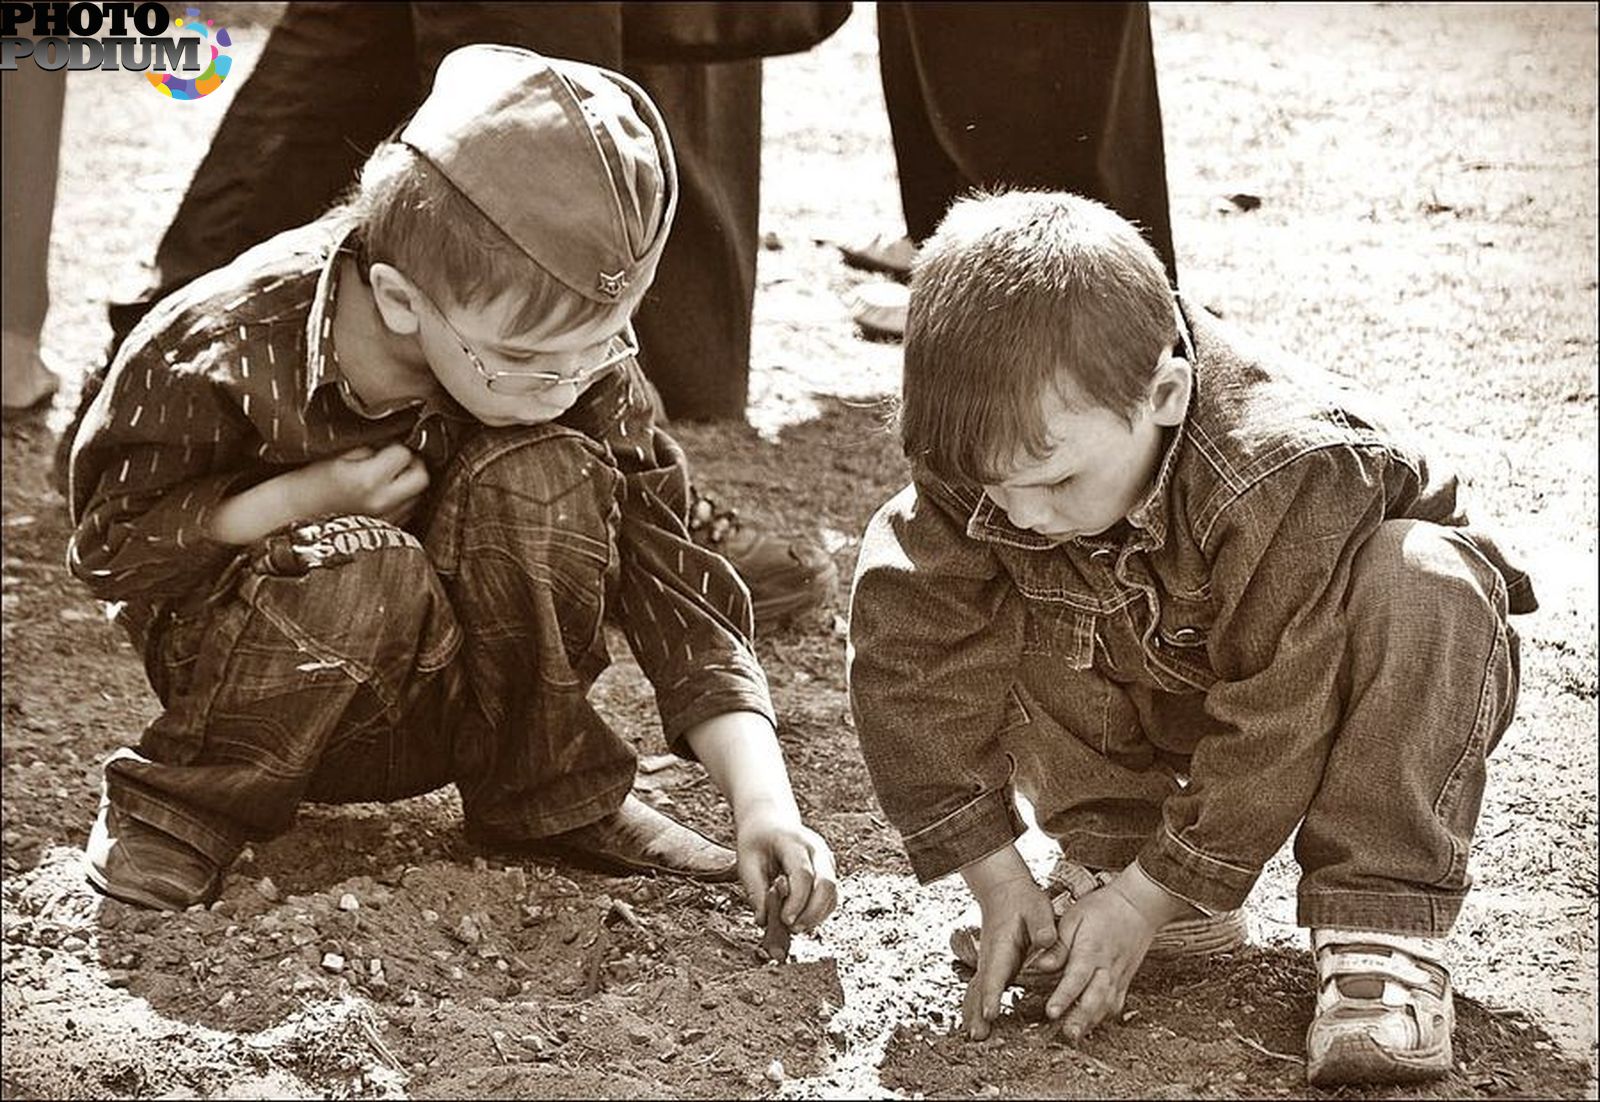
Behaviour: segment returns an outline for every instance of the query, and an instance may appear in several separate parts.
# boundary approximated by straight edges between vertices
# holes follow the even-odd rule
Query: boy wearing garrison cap
[[[652,279],[678,196],[672,149],[658,113],[638,86],[612,72],[504,46],[469,46],[446,58],[417,116],[368,160],[352,199],[317,222],[280,234],[161,302],[125,343],[74,444],[70,565],[101,599],[116,601],[164,707],[138,745],[108,760],[101,809],[86,848],[86,876],[100,892],[147,907],[180,908],[212,900],[243,842],[285,832],[302,801],[392,800],[456,783],[471,841],[624,873],[656,871],[744,883],[763,921],[768,885],[787,876],[781,920],[792,929],[816,925],[836,899],[829,848],[800,821],[775,736],[768,687],[752,650],[750,597],[725,560],[689,541],[683,453],[654,423],[629,320]],[[608,662],[603,621],[618,621],[655,691],[668,744],[703,763],[734,808],[737,854],[632,797],[636,755],[591,706],[586,692]]]

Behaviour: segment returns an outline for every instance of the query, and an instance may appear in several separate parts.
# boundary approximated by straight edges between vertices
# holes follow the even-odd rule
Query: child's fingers
[[[809,931],[824,920],[836,906],[838,891],[837,879],[830,852],[824,847],[812,853],[813,874],[811,887],[803,908],[797,915],[792,925],[797,928]]]
[[[1086,1035],[1104,1020],[1114,1007],[1117,1000],[1113,982],[1109,973],[1103,969],[1096,969],[1086,986],[1062,1021],[1062,1032],[1069,1040],[1076,1042]]]
[[[990,1025],[981,1012],[982,994],[979,979],[975,976],[967,985],[963,1000],[962,1023],[963,1028],[973,1040],[980,1041],[985,1040],[990,1032]]]
[[[349,449],[339,454],[338,459],[355,462],[369,459],[375,454],[374,449],[366,445],[360,445]]]
[[[1001,995],[1015,973],[1019,962],[1020,953],[1012,937],[1004,934],[992,937],[986,932],[980,935],[980,948],[977,972],[973,981],[979,988],[979,1012],[986,1021],[991,1021],[998,1016]]]
[[[767,892],[769,883],[765,870],[765,860],[761,854],[744,852],[742,846],[737,861],[737,869],[740,882],[753,906],[755,924],[764,926],[767,921]]]
[[[1069,959],[1062,977],[1055,990],[1047,1001],[1046,1015],[1053,1020],[1058,1019],[1076,1003],[1096,973],[1096,967],[1081,956]]]

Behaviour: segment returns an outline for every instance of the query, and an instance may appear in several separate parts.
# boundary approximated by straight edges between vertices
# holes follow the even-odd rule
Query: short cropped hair
[[[947,481],[978,484],[1003,482],[1023,452],[1037,460],[1047,457],[1051,444],[1040,408],[1046,386],[1053,386],[1072,406],[1099,405],[1130,421],[1149,391],[1160,357],[1177,338],[1176,305],[1160,259],[1134,226],[1099,202],[1065,192],[1017,191],[979,193],[956,202],[920,250],[911,283],[899,420],[902,447],[910,460]]]
[[[563,327],[579,327],[614,313],[624,322],[630,306],[595,302],[570,290],[541,268],[425,158],[399,142],[385,142],[369,157],[342,211],[355,222],[362,278],[374,262],[390,263],[439,303],[472,308],[484,305],[511,290],[523,296],[510,324],[519,332],[551,319]]]

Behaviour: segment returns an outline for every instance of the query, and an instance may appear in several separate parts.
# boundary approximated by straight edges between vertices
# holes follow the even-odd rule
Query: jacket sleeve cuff
[[[1251,869],[1204,854],[1163,829],[1147,843],[1136,860],[1148,877],[1169,893],[1189,903],[1208,916],[1241,907],[1260,874],[1260,869]]]
[[[674,753],[688,760],[697,760],[686,738],[686,733],[704,721],[729,712],[752,712],[762,716],[776,729],[776,716],[764,676],[752,655],[747,664],[735,661],[721,668],[698,671],[665,690],[657,689],[657,701],[667,747]]]
[[[926,884],[949,874],[1013,842],[1026,830],[1008,785],[1005,789],[986,791],[937,821],[902,839],[919,883]]]

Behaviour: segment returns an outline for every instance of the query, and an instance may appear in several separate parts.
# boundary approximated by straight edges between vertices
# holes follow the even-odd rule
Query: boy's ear
[[[375,304],[387,328],[396,335],[414,335],[419,329],[422,297],[418,289],[398,269],[387,263],[379,262],[371,265],[368,276]]]
[[[1162,361],[1152,382],[1149,400],[1152,420],[1158,425],[1165,427],[1174,427],[1183,423],[1192,393],[1193,371],[1191,364],[1183,357],[1171,356]]]

